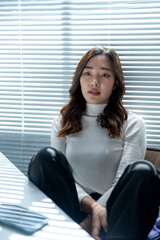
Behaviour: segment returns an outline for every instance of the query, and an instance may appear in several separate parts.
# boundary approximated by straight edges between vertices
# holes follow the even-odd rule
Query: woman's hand
[[[90,216],[87,216],[80,224],[81,227],[87,232],[91,235],[91,232],[92,220]]]
[[[102,227],[105,230],[103,231],[107,231],[107,212],[106,208],[103,207],[98,204],[95,200],[88,196],[87,196],[83,198],[81,202],[81,209],[85,212],[89,214],[91,216],[86,217],[80,224],[82,228],[88,232],[95,240],[100,240],[99,234]]]
[[[93,203],[91,207],[92,209],[92,218],[91,235],[92,237],[97,240],[100,240],[99,234],[102,226],[102,228],[103,228],[106,233],[107,229],[107,213],[106,208],[102,207],[97,203],[95,203],[97,202]]]

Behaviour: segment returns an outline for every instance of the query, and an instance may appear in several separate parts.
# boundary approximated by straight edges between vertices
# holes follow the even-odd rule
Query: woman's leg
[[[79,223],[85,218],[85,214],[81,212],[76,189],[75,184],[68,162],[63,154],[55,149],[50,147],[46,147],[41,150],[32,158],[28,168],[28,176],[31,181],[50,198],[61,208],[74,220]]]
[[[107,204],[108,220],[108,228],[106,236],[101,239],[108,239],[139,240],[146,240],[148,235],[154,224],[158,213],[160,202],[160,172],[149,162],[144,160],[135,162],[127,167],[124,173],[115,187],[109,199]]]

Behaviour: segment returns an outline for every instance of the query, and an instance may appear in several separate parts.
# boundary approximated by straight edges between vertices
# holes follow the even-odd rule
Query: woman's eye
[[[110,76],[106,73],[101,76],[103,77],[108,77]]]
[[[86,76],[90,76],[90,73],[88,72],[84,72],[85,77]]]

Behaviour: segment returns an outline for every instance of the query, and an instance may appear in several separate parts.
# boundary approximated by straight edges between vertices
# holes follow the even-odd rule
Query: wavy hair
[[[57,137],[64,137],[70,134],[82,131],[82,125],[81,120],[82,116],[85,112],[86,106],[86,101],[83,96],[81,91],[80,80],[83,71],[85,67],[89,60],[95,56],[100,55],[105,55],[109,60],[112,67],[113,72],[115,75],[115,83],[113,91],[109,99],[108,103],[104,109],[104,111],[97,116],[97,121],[100,126],[107,129],[109,135],[113,138],[120,137],[122,127],[124,122],[128,116],[127,112],[122,103],[122,101],[125,91],[124,77],[119,57],[115,50],[113,49],[106,48],[102,46],[97,46],[92,48],[86,52],[79,62],[73,75],[72,84],[69,91],[70,97],[68,103],[62,107],[61,112],[60,110],[61,116],[61,125],[62,127],[60,131],[58,132]]]

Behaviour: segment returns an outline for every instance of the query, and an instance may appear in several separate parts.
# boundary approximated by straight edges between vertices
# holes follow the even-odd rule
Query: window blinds
[[[125,76],[126,92],[124,99],[124,103],[127,108],[131,109],[144,118],[146,126],[148,148],[160,148],[160,45],[160,1],[156,0],[149,1],[139,0],[130,1],[126,0],[83,0],[79,1],[75,0],[42,0],[13,0],[9,1],[5,0],[0,2],[0,112],[0,151],[5,154],[8,158],[26,174],[28,163],[32,155],[36,153],[40,148],[50,145],[50,129],[53,118],[57,116],[61,107],[68,100],[68,90],[70,86],[73,72],[79,60],[88,49],[99,44],[116,49],[120,56]]]

